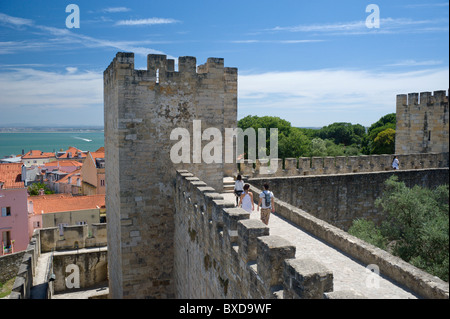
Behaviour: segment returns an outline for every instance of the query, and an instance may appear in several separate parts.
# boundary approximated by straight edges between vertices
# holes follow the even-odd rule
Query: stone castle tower
[[[201,164],[172,163],[169,152],[176,141],[169,139],[174,128],[185,128],[192,134],[193,120],[201,120],[201,129],[218,128],[223,134],[224,128],[235,128],[237,124],[237,68],[224,68],[224,60],[220,58],[209,58],[206,63],[197,67],[195,57],[179,57],[178,62],[178,71],[175,71],[175,62],[164,55],[147,55],[147,70],[134,70],[134,53],[118,53],[104,73],[104,106],[106,165],[106,193],[108,212],[108,247],[110,294],[112,298],[174,298],[173,284],[174,250],[174,210],[173,191],[177,169],[187,169],[218,191],[222,191],[224,171],[228,175],[234,166],[222,163]]]
[[[436,91],[432,94],[429,92],[403,94],[397,96],[396,109],[397,121],[396,132],[395,153],[400,155],[418,153],[436,153],[449,152],[449,108],[448,95],[446,91]]]

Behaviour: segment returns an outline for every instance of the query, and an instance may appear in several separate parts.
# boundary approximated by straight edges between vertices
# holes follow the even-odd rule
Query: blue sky
[[[110,0],[32,1],[0,1],[0,125],[22,124],[65,125],[103,125],[103,72],[118,51],[135,52],[135,68],[146,69],[146,54],[159,53],[175,59],[180,56],[196,56],[198,64],[204,64],[208,57],[223,57],[227,66],[239,69],[238,96],[238,119],[248,115],[268,115],[281,117],[300,127],[318,127],[337,122],[349,122],[369,126],[385,114],[395,112],[395,98],[397,94],[449,89],[449,3],[440,0],[364,1],[335,1],[329,0],[307,1],[244,1],[194,1],[114,1]],[[67,28],[66,19],[69,15],[65,7],[75,3],[80,9],[80,28]],[[379,9],[379,28],[368,28],[366,20],[374,11],[365,12],[368,4],[375,4]]]

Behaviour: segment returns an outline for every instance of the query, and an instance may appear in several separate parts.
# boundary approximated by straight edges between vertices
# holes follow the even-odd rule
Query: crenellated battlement
[[[413,93],[397,95],[396,106],[397,125],[396,126],[396,140],[395,153],[400,154],[442,152],[449,152],[449,112],[448,91],[440,90],[441,91]]]
[[[182,56],[178,58],[178,72],[175,68],[175,59],[167,59],[167,55],[155,54],[149,54],[147,57],[147,70],[134,70],[134,53],[130,53],[118,52],[115,57],[104,73],[105,77],[112,77],[115,69],[118,75],[139,76],[156,83],[163,83],[166,81],[174,81],[188,77],[198,77],[199,79],[210,78],[215,78],[222,77],[228,82],[233,81],[237,82],[237,68],[224,67],[224,59],[210,57],[205,64],[197,65],[197,58],[190,56]]]
[[[187,171],[178,170],[175,187],[176,226],[175,233],[176,250],[175,271],[175,285],[178,293],[177,298],[278,298],[320,298],[324,298],[324,293],[333,292],[333,273],[317,261],[310,259],[295,259],[296,247],[286,240],[278,236],[270,235],[269,227],[257,219],[250,219],[250,214],[241,208],[235,208],[233,202],[224,200],[222,195]]]
[[[445,103],[448,103],[448,91],[442,90],[431,92],[410,93],[406,94],[401,94],[397,95],[397,105],[401,105],[405,107],[419,107],[441,106]]]
[[[293,158],[279,159],[270,159],[277,162],[278,169],[270,174],[262,174],[261,166],[267,164],[258,160],[255,163],[250,160],[244,160],[239,163],[239,173],[249,178],[262,177],[298,176],[309,175],[342,174],[372,172],[391,171],[393,158],[396,154],[384,155],[341,156],[333,157],[307,157]],[[400,165],[401,170],[417,169],[440,168],[449,167],[449,152],[444,153],[427,153],[417,154],[397,155]]]

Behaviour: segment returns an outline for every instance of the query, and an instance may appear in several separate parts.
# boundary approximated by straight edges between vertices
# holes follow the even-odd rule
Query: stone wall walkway
[[[297,226],[280,217],[275,214],[271,214],[269,222],[270,235],[276,235],[284,238],[296,246],[296,258],[304,258],[308,257],[317,260],[333,272],[334,280],[334,292],[352,292],[357,295],[371,299],[416,299],[420,297],[403,287],[389,279],[378,275],[366,268],[368,265],[363,264],[303,230]],[[255,210],[250,215],[250,219],[260,219],[260,213],[256,211],[257,206],[255,203]],[[235,201],[234,193],[223,193],[224,199]]]
[[[52,252],[42,253],[37,260],[37,263],[35,268],[35,272],[33,280],[33,285],[30,290],[30,299],[47,299],[47,295],[48,283],[47,279],[50,262],[52,256]]]

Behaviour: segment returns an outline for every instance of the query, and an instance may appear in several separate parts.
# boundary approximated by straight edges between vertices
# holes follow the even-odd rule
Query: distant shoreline
[[[0,131],[0,134],[5,133],[9,134],[24,133],[97,133],[104,132],[104,130],[91,130],[89,131]]]

